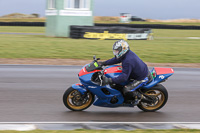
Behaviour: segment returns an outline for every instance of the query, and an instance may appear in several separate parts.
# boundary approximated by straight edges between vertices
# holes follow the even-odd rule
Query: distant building
[[[120,22],[123,23],[129,23],[131,20],[131,14],[129,13],[120,13]]]
[[[47,17],[46,24],[46,36],[61,37],[69,37],[70,31],[70,26],[73,25],[78,25],[93,26],[93,0],[47,0],[46,11],[46,19]]]

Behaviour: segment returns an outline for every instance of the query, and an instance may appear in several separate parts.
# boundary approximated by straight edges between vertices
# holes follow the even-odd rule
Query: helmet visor
[[[113,54],[116,56],[117,54],[118,56],[119,50],[113,50]]]

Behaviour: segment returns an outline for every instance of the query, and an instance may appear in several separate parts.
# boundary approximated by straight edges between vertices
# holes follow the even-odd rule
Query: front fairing
[[[89,64],[88,64],[83,67],[82,68],[79,73],[78,75],[79,79],[81,82],[81,83],[86,84],[90,84],[95,85],[92,81],[91,83],[91,78],[94,73],[102,70],[97,70],[89,71],[89,73],[86,69]]]

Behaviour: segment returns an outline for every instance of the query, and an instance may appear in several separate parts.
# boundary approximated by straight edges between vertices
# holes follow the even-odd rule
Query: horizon
[[[167,19],[153,19],[147,18],[145,19],[154,20],[164,20],[162,21],[167,20],[200,20],[200,19],[188,18],[181,18]],[[13,14],[18,14],[29,15],[34,14],[36,13],[27,14],[21,13],[15,12],[17,13],[4,14],[6,15],[0,16],[0,18],[16,18],[14,17],[3,17],[5,16]],[[95,17],[121,17],[119,16],[92,16]],[[46,16],[42,16],[42,17],[39,16],[38,18],[42,18],[40,19],[45,18],[46,18]],[[25,19],[31,19],[29,18],[22,18]],[[17,17],[16,19],[18,19]]]

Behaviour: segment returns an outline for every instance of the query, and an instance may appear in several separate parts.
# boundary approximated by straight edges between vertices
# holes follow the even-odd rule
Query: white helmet
[[[130,50],[129,45],[125,40],[119,40],[115,42],[113,46],[113,53],[117,59],[118,59],[124,55]]]

